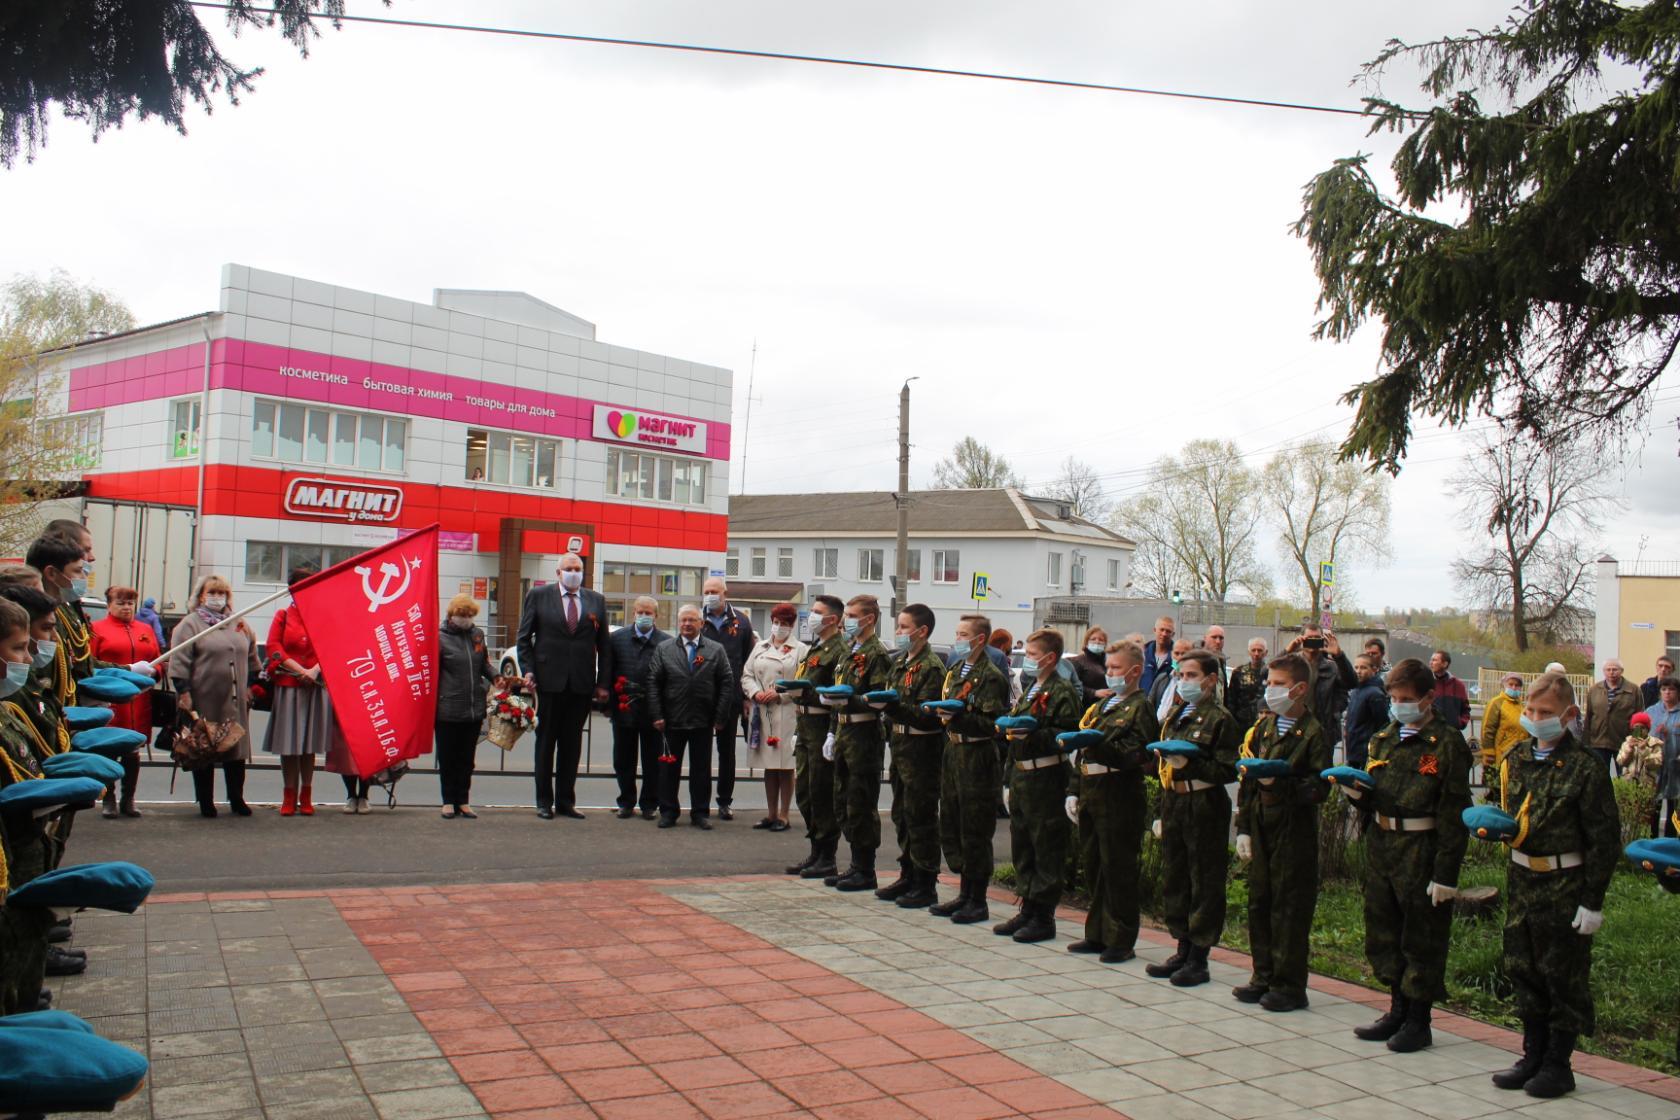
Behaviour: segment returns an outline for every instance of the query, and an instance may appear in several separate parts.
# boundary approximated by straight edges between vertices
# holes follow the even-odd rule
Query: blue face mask
[[[1196,704],[1204,694],[1203,684],[1199,681],[1189,681],[1181,679],[1177,685],[1177,694],[1186,704]]]
[[[1112,690],[1116,695],[1123,696],[1129,689],[1129,683],[1126,677],[1122,676],[1105,676],[1105,683],[1108,689]]]
[[[635,631],[639,634],[647,634],[653,632],[655,619],[651,616],[645,615],[637,615],[634,623]]]
[[[4,680],[0,680],[0,697],[11,696],[25,686],[31,671],[31,665],[27,663],[15,662],[8,662]]]
[[[71,586],[67,595],[67,602],[79,602],[85,597],[88,591],[88,581],[85,577],[71,580]]]
[[[900,634],[894,635],[894,647],[897,652],[907,652],[912,648],[913,640],[910,635]]]
[[[1422,715],[1422,705],[1417,702],[1408,702],[1390,701],[1390,713],[1391,719],[1404,725],[1408,725],[1419,721]]]
[[[1105,653],[1105,646],[1093,643],[1086,646],[1087,652],[1094,657],[1102,657]]]
[[[1508,688],[1503,691],[1507,697],[1513,700],[1517,700],[1521,699],[1521,689],[1516,689]]]
[[[844,634],[848,637],[854,637],[859,632],[861,625],[860,620],[854,617],[847,616],[842,619],[842,629]]]
[[[960,660],[967,659],[972,652],[973,647],[971,642],[966,640],[956,640],[951,647],[951,656],[956,659]]]
[[[1524,714],[1520,719],[1521,726],[1530,735],[1543,744],[1553,743],[1564,735],[1564,725],[1560,718],[1552,717],[1539,721],[1532,720]]]

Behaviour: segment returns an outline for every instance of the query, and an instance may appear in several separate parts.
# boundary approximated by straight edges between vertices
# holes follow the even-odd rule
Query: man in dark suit
[[[576,778],[581,755],[581,734],[593,702],[607,703],[611,665],[605,601],[599,593],[582,587],[583,565],[577,554],[562,555],[557,570],[559,583],[534,589],[525,598],[517,641],[517,654],[527,687],[537,693],[537,724],[535,774],[537,815],[546,821],[557,814],[579,820],[584,816],[576,808]]]
[[[653,724],[645,696],[648,673],[656,647],[671,640],[672,634],[658,629],[655,622],[658,602],[650,596],[641,596],[634,602],[632,623],[613,632],[609,638],[613,667],[611,713],[613,733],[613,763],[618,782],[618,817],[625,820],[633,816],[638,804],[636,780],[638,761],[641,767],[642,785],[639,804],[644,819],[653,819],[659,799],[658,762],[663,737]]]
[[[723,647],[734,680],[740,682],[745,662],[757,642],[748,615],[730,606],[727,596],[727,583],[723,578],[714,576],[706,580],[703,586],[703,635]],[[730,717],[723,723],[716,736],[717,764],[717,801],[720,819],[732,820],[732,795],[734,786],[737,733],[743,709],[743,695],[738,687],[732,691]]]
[[[679,609],[677,638],[660,645],[653,653],[647,680],[647,701],[653,724],[665,737],[666,752],[661,760],[660,803],[660,829],[674,826],[680,814],[678,791],[685,751],[691,756],[689,789],[691,826],[710,831],[712,737],[733,717],[733,695],[739,692],[739,676],[732,674],[724,647],[704,636],[700,608],[688,603]]]

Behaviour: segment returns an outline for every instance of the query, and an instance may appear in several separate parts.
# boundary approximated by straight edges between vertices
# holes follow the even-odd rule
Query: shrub
[[[1641,783],[1630,779],[1615,779],[1612,783],[1621,824],[1621,840],[1624,847],[1632,841],[1653,835],[1652,824],[1656,810],[1656,800],[1654,791]]]

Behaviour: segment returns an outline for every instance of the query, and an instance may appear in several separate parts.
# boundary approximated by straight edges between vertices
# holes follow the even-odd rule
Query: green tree
[[[1342,159],[1308,183],[1296,231],[1310,246],[1320,287],[1318,337],[1345,340],[1372,318],[1382,323],[1380,372],[1344,396],[1358,410],[1341,452],[1398,471],[1418,412],[1457,426],[1476,413],[1496,416],[1521,438],[1612,437],[1640,418],[1653,385],[1680,345],[1680,5],[1669,1],[1631,7],[1599,0],[1526,0],[1502,27],[1415,44],[1392,41],[1363,71],[1373,83],[1392,65],[1419,64],[1431,105],[1418,109],[1378,96],[1366,99],[1373,131],[1405,136],[1390,166],[1396,192],[1389,196],[1372,177],[1365,154]],[[1606,91],[1607,81],[1631,85]]]
[[[50,106],[56,104],[66,117],[88,121],[96,137],[107,128],[120,126],[132,112],[142,119],[156,116],[185,133],[184,112],[189,98],[210,112],[212,95],[222,92],[233,105],[263,71],[241,69],[223,55],[190,0],[9,0],[0,7],[0,166],[11,167],[21,149],[29,160],[44,143]],[[251,26],[279,26],[285,38],[307,57],[309,42],[318,32],[314,19],[343,16],[345,0],[273,0],[259,7],[250,0],[227,0],[227,22],[235,34]]]
[[[1313,440],[1279,450],[1263,471],[1261,492],[1265,506],[1277,529],[1280,549],[1289,565],[1300,574],[1313,619],[1321,613],[1322,591],[1319,562],[1341,563],[1360,558],[1376,560],[1388,555],[1389,481],[1386,477],[1373,477],[1351,463],[1340,460],[1335,446],[1327,440]]]
[[[934,470],[933,489],[982,489],[1021,486],[1020,479],[1003,457],[972,437],[965,436],[954,447],[951,455],[937,463]]]
[[[1150,568],[1134,575],[1134,581],[1152,590],[1164,589],[1151,586],[1180,573],[1188,575],[1188,584],[1163,588],[1224,602],[1238,589],[1258,598],[1270,592],[1270,576],[1257,556],[1257,540],[1262,517],[1256,472],[1247,467],[1233,442],[1199,438],[1186,444],[1180,456],[1163,456],[1152,467],[1143,493],[1123,503],[1115,519],[1118,529],[1138,542]]]

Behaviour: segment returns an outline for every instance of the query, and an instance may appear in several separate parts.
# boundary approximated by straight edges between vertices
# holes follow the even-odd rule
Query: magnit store
[[[724,565],[732,376],[729,370],[598,342],[592,324],[520,292],[439,290],[427,305],[229,264],[223,268],[218,310],[80,344],[59,364],[65,416],[81,470],[83,512],[101,553],[99,583],[128,581],[180,610],[195,578],[218,572],[233,582],[236,605],[275,591],[299,563],[329,564],[437,521],[442,526],[439,601],[464,591],[480,600],[493,641],[511,640],[524,592],[551,579],[560,553],[573,550],[585,557],[587,583],[607,595],[610,622],[621,623],[637,593],[660,597],[662,625],[673,624],[678,601],[698,598],[703,578]],[[182,524],[194,527],[189,541],[178,541]]]

